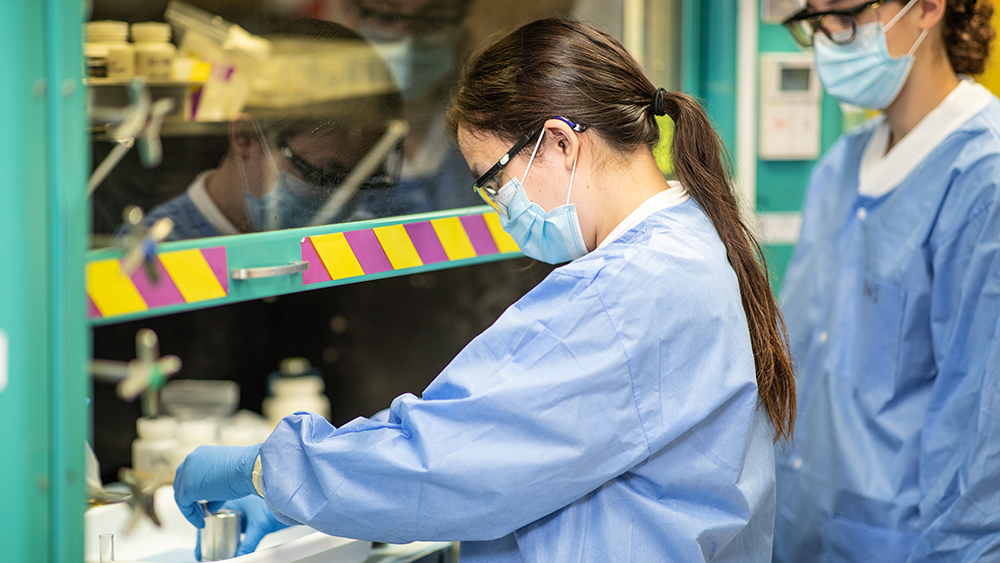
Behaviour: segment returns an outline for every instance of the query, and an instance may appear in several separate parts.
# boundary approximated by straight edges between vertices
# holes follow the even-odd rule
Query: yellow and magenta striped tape
[[[155,284],[149,277],[145,268],[140,268],[128,276],[122,269],[120,259],[102,260],[88,263],[86,269],[86,285],[88,300],[88,316],[95,319],[120,316],[177,304],[192,303],[221,298],[229,295],[226,247],[216,247],[159,253],[153,260],[159,279]]]
[[[392,270],[399,270],[437,263],[519,251],[515,242],[502,228],[496,212],[483,214],[441,218],[427,221],[307,237],[301,241],[302,259],[310,263],[310,267],[303,275],[303,284],[310,284],[359,277]],[[116,317],[179,304],[201,302],[226,297],[229,292],[227,255],[225,246],[160,253],[153,259],[159,280],[154,284],[143,267],[129,275],[122,271],[120,259],[101,260],[88,263],[86,269],[88,316],[94,319]]]
[[[496,212],[486,214],[462,216],[348,232],[312,236],[302,239],[302,259],[310,263],[310,267],[303,275],[303,284],[311,284],[351,278],[437,263],[519,251],[515,242],[502,228]]]

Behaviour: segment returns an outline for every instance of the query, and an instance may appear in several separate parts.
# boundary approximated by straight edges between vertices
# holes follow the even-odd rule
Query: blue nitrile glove
[[[174,481],[174,493],[175,501],[183,515],[197,528],[204,528],[204,519],[203,510],[197,501],[204,500],[209,501],[209,510],[214,513],[219,509],[224,501],[239,499],[248,495],[256,495],[252,480],[252,472],[261,444],[245,447],[223,446],[201,446],[194,450],[177,469]]]
[[[288,525],[278,521],[266,505],[265,501],[257,495],[250,495],[234,501],[227,501],[222,505],[222,509],[240,512],[240,531],[243,535],[235,556],[245,555],[254,552],[261,540],[268,534],[288,527]],[[199,529],[195,553],[197,561],[201,561],[201,531]]]

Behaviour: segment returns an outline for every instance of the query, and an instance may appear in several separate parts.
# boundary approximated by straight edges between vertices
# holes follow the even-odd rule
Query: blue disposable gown
[[[986,107],[942,140],[896,189],[876,198],[859,195],[859,163],[877,122],[844,136],[815,168],[804,207],[802,234],[787,275],[782,304],[797,365],[798,415],[793,447],[777,453],[778,507],[775,532],[775,561],[785,563],[835,562],[921,562],[1000,561],[1000,203],[1000,103],[994,97]]]
[[[146,224],[151,225],[161,218],[168,217],[172,220],[174,227],[165,240],[171,241],[222,236],[221,232],[201,211],[193,201],[188,191],[185,192],[154,208],[145,218]]]
[[[749,334],[736,279],[713,227],[694,201],[656,212],[611,244],[553,272],[465,348],[418,398],[407,393],[393,400],[387,422],[358,418],[337,429],[320,416],[302,413],[285,418],[260,449],[264,498],[279,518],[308,525],[334,535],[396,543],[417,540],[462,540],[462,562],[641,562],[767,561],[770,557],[774,512],[772,432],[758,399]]]

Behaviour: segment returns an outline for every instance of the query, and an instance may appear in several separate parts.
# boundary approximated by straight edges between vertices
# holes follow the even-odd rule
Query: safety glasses
[[[279,151],[302,176],[305,181],[315,186],[334,187],[342,183],[351,170],[345,166],[335,163],[326,168],[321,168],[313,165],[291,150],[292,149],[282,139],[278,144]]]
[[[351,171],[348,167],[334,163],[324,169],[313,165],[297,154],[282,140],[278,142],[279,151],[300,174],[305,181],[314,186],[333,188],[337,187],[344,183]],[[364,189],[389,187],[395,183],[395,178],[398,174],[394,174],[388,169],[393,167],[384,161],[371,177],[364,181],[360,187]]]
[[[505,202],[501,202],[499,198],[499,191],[508,180],[505,174],[502,174],[503,169],[514,155],[519,153],[530,140],[540,133],[540,129],[524,135],[499,159],[499,161],[473,183],[473,190],[488,204],[501,214],[506,217],[507,213]]]
[[[502,215],[507,218],[507,210],[506,203],[500,195],[500,190],[510,179],[503,171],[504,167],[508,164],[511,158],[515,156],[534,138],[541,133],[541,127],[519,138],[517,142],[501,157],[497,163],[475,181],[472,188],[484,201]],[[564,122],[577,132],[584,132],[590,125],[576,123],[564,117],[557,116],[553,117]]]
[[[812,47],[817,33],[821,32],[835,44],[844,45],[851,43],[857,35],[858,24],[858,17],[866,11],[876,9],[892,0],[877,0],[865,2],[852,8],[817,12],[808,6],[801,11],[786,19],[783,23],[797,43],[804,47]]]

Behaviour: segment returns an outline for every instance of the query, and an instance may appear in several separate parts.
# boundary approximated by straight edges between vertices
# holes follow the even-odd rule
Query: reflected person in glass
[[[463,49],[463,25],[471,4],[471,0],[329,0],[323,3],[323,15],[358,32],[376,48],[386,61],[404,99],[404,115],[411,129],[405,141],[400,188],[421,190],[426,195],[433,209],[450,209],[478,205],[482,203],[467,187],[467,165],[446,130],[444,112],[457,85],[462,61],[460,55]]]
[[[229,126],[229,147],[217,168],[200,173],[184,193],[152,210],[146,220],[152,222],[162,217],[172,218],[176,226],[170,240],[208,237],[358,220],[426,211],[428,207],[421,194],[413,197],[397,187],[400,156],[399,143],[384,143],[392,127],[401,123],[402,101],[397,91],[380,91],[367,95],[308,104],[287,108],[250,108]],[[314,20],[296,20],[269,37],[279,43],[281,38],[333,42],[353,48],[366,44],[360,36],[336,24]],[[350,174],[367,156],[376,158],[370,172],[359,178],[350,178]],[[373,50],[371,58],[388,71]]]

